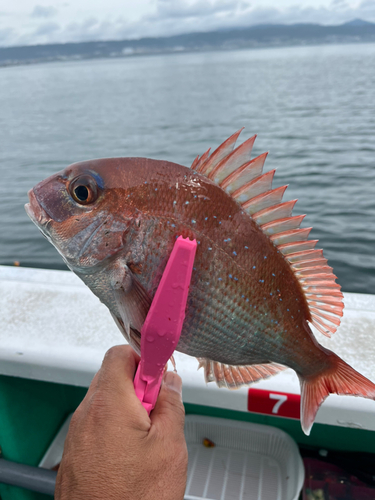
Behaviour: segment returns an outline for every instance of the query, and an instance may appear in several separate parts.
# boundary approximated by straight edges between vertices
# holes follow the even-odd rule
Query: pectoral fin
[[[123,266],[115,273],[115,277],[112,281],[112,284],[118,312],[120,316],[112,312],[114,318],[116,323],[124,335],[126,339],[135,350],[140,354],[140,346],[141,330],[151,304],[152,300],[137,278],[127,266]]]

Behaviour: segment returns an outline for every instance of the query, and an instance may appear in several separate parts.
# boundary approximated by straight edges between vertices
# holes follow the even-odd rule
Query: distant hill
[[[370,26],[375,26],[375,24],[361,19],[355,19],[353,20],[343,24],[343,26],[367,26],[372,25]]]
[[[108,41],[25,46],[0,48],[0,66],[36,63],[52,61],[134,56],[139,55],[181,52],[220,50],[301,45],[351,43],[375,42],[375,24],[357,19],[338,26],[324,26],[316,24],[274,25],[262,25],[218,31],[192,33],[168,37],[150,38],[143,38],[136,40]]]

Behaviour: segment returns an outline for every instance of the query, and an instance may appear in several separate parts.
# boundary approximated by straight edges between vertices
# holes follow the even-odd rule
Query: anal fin
[[[275,363],[269,363],[253,365],[240,365],[238,366],[230,365],[214,361],[204,358],[197,358],[199,363],[198,369],[203,366],[206,383],[214,381],[220,387],[226,387],[230,389],[236,389],[270,377],[286,369],[288,367]]]

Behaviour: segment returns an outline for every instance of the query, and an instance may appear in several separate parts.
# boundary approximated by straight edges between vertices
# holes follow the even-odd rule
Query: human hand
[[[159,396],[154,409],[149,417],[134,391],[133,380],[139,358],[129,346],[115,346],[107,352],[100,369],[94,378],[84,399],[72,417],[56,482],[55,500],[182,500],[185,492],[187,473],[187,450],[184,434],[184,409],[181,396],[182,381],[176,373],[165,372]]]

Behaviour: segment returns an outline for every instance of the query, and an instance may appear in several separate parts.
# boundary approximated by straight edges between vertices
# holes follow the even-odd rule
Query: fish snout
[[[33,188],[28,191],[29,203],[25,204],[25,209],[27,214],[33,222],[39,226],[43,226],[48,223],[51,219],[40,205],[38,202],[34,192]]]

